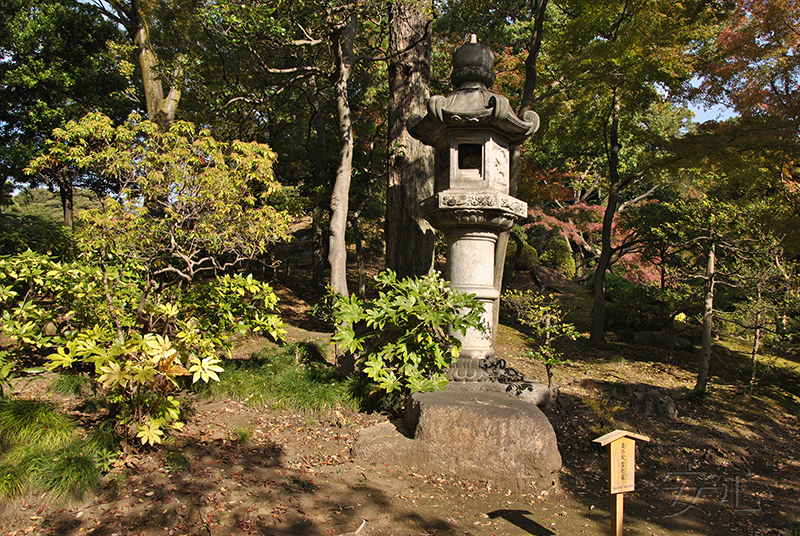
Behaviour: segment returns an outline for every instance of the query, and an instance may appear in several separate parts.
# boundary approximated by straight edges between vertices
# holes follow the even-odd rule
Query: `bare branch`
[[[659,189],[660,185],[655,185],[646,192],[635,198],[631,200],[621,203],[616,213],[621,213],[624,209],[641,201],[650,197],[655,191]]]

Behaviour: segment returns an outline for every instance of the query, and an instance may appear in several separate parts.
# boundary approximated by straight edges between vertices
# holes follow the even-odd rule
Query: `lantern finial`
[[[453,55],[451,80],[457,90],[472,89],[488,89],[495,82],[495,75],[493,71],[494,55],[489,47],[478,43],[476,34],[471,34],[469,42],[464,43],[455,50]]]

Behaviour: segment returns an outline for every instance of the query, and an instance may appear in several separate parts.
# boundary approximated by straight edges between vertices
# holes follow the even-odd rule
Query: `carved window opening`
[[[478,170],[482,176],[483,158],[483,145],[479,144],[474,144],[467,143],[458,145],[458,168],[463,170],[470,169]]]

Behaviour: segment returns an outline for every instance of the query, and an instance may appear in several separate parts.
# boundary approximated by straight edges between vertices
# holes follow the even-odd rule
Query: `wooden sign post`
[[[635,440],[650,441],[649,437],[622,430],[616,430],[598,438],[592,441],[604,446],[608,444],[608,468],[609,492],[611,496],[611,536],[623,536],[623,503],[624,493],[635,490]]]

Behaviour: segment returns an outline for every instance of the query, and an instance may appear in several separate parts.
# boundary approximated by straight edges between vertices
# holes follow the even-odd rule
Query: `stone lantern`
[[[453,68],[451,79],[457,90],[447,96],[433,96],[428,100],[426,117],[416,115],[409,118],[407,126],[412,136],[435,148],[434,195],[421,203],[420,213],[435,228],[443,231],[447,242],[447,278],[455,288],[475,295],[485,306],[484,323],[488,331],[473,330],[458,336],[462,343],[461,355],[449,371],[450,379],[456,381],[487,381],[486,364],[495,357],[494,340],[497,329],[499,298],[503,255],[497,255],[499,234],[510,230],[515,220],[527,216],[527,203],[508,195],[511,182],[510,158],[511,149],[539,129],[539,116],[530,110],[520,119],[514,113],[507,98],[488,91],[495,79],[493,71],[494,56],[489,47],[477,43],[474,33],[468,42],[457,48],[453,55]],[[506,240],[499,246],[505,249]]]

